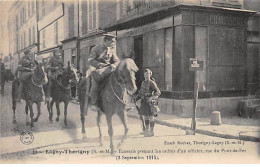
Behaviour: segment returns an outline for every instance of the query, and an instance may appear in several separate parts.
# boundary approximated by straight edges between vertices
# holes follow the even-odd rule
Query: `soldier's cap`
[[[52,52],[54,53],[52,54],[57,54],[61,55],[61,49],[59,48],[55,48]]]
[[[31,52],[29,49],[27,50],[25,50],[24,53],[26,55],[30,54]]]
[[[107,34],[102,34],[102,36],[103,36],[107,39],[114,39],[115,40],[117,36],[112,34],[106,33]]]

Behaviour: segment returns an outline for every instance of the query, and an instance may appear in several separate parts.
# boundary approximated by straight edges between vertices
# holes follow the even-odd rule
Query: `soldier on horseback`
[[[53,82],[56,78],[57,80],[57,76],[62,73],[62,70],[64,66],[64,64],[61,57],[61,49],[59,48],[55,48],[53,51],[53,58],[52,56],[48,62],[47,67],[49,79],[49,83],[46,94],[46,101],[50,101],[50,95],[52,88]]]
[[[19,61],[17,70],[19,71],[18,77],[20,85],[19,83],[19,86],[18,91],[17,102],[20,102],[21,100],[22,93],[24,86],[25,81],[27,81],[33,74],[34,69],[35,65],[34,58],[33,58],[31,53],[30,50],[23,51],[25,56]]]
[[[113,47],[115,40],[116,36],[109,34],[104,34],[103,44],[95,46],[91,51],[90,56],[88,60],[88,62],[93,68],[94,66],[94,71],[92,71],[92,84],[90,92],[91,101],[92,105],[96,106],[97,109],[99,109],[98,102],[99,86],[102,80],[103,80],[116,69],[120,62],[120,61],[117,55],[113,49]]]

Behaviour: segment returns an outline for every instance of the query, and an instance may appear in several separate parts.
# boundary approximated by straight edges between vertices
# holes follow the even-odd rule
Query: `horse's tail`
[[[19,83],[18,79],[15,79],[12,83],[12,93],[11,91],[12,95],[12,108],[15,112],[16,108],[16,100],[18,95],[18,91]]]

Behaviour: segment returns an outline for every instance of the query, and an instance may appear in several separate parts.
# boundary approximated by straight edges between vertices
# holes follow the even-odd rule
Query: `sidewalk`
[[[260,120],[258,119],[251,119],[243,118],[236,116],[232,116],[228,117],[222,117],[221,119],[223,124],[219,125],[211,125],[210,122],[210,118],[196,118],[196,133],[212,136],[230,139],[235,139],[249,141],[260,142]],[[185,118],[179,117],[175,115],[163,114],[165,113],[160,112],[156,118],[156,123],[167,126],[185,130],[190,129],[191,125],[191,118]],[[138,113],[133,103],[128,105],[129,106],[128,117],[139,119]],[[78,102],[74,101],[72,101],[73,103],[78,104]]]
[[[211,125],[210,122],[210,118],[196,118],[196,133],[212,136],[230,139],[235,139],[249,141],[260,142],[260,120],[258,119],[253,119],[241,118],[237,116],[232,116],[230,117],[222,117],[222,124],[220,125]],[[173,115],[165,114],[160,112],[156,118],[155,117],[156,123],[167,126],[185,130],[190,129],[192,119],[190,118],[184,118]],[[131,106],[132,110],[128,112],[128,117],[139,119],[138,113],[136,109],[136,108]]]

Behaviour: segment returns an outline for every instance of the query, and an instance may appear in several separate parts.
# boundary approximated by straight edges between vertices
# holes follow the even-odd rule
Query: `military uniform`
[[[19,74],[18,72],[18,77],[20,85],[19,84],[18,92],[17,101],[20,101],[21,99],[23,89],[25,81],[29,79],[33,74],[33,69],[35,66],[34,59],[28,55],[31,52],[27,51],[26,50],[25,55],[19,62],[18,64],[18,68]]]
[[[62,73],[62,70],[64,66],[64,64],[61,58],[54,55],[53,58],[52,56],[48,62],[47,67],[49,79],[49,83],[46,94],[46,101],[49,101],[50,100],[50,96],[53,83],[53,79],[54,80],[56,79],[58,75]],[[58,49],[54,49],[53,54],[59,54],[60,56],[60,50]]]
[[[92,104],[97,106],[98,91],[100,82],[115,70],[118,65],[119,65],[120,61],[117,55],[113,50],[112,48],[109,48],[103,45],[97,45],[99,46],[95,46],[91,51],[90,57],[89,57],[88,61],[91,66],[95,68],[95,69],[92,73],[93,78],[95,78],[92,81],[92,85],[90,93],[91,99]]]

